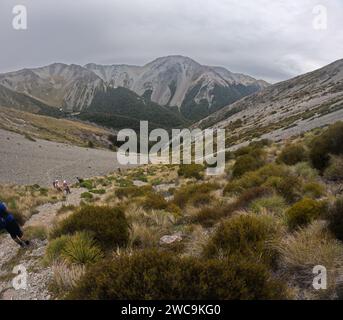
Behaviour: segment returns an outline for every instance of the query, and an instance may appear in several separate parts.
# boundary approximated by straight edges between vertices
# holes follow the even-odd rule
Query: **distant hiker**
[[[0,202],[0,230],[5,229],[10,235],[13,240],[22,247],[28,246],[30,243],[29,241],[24,239],[24,237],[23,232],[13,216],[8,210],[4,203]]]
[[[55,187],[57,191],[62,192],[63,192],[62,187],[59,180],[56,180],[55,183]]]
[[[63,183],[63,188],[67,195],[72,193],[71,192],[71,191],[69,186],[66,180],[64,180]]]
[[[84,182],[84,179],[77,177],[75,178],[79,181],[77,182],[80,183],[80,184]]]

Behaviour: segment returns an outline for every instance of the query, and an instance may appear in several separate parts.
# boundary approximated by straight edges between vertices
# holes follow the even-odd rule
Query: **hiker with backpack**
[[[71,194],[71,191],[69,186],[66,180],[64,180],[63,183],[63,188],[66,194],[66,195]]]
[[[13,216],[8,210],[5,204],[1,202],[0,203],[0,230],[4,229],[9,233],[11,237],[16,243],[22,247],[29,246],[30,242],[29,241],[24,239],[24,237],[23,232]]]

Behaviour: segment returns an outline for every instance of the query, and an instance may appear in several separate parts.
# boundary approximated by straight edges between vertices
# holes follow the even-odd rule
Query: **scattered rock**
[[[163,236],[160,240],[160,245],[166,245],[173,244],[173,243],[182,241],[182,237],[180,233],[178,233],[173,235],[169,235]]]
[[[138,180],[134,180],[133,183],[133,185],[139,187],[145,186],[149,183]]]

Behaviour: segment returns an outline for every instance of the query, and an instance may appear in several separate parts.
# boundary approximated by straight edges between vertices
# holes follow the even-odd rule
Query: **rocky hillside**
[[[0,86],[0,107],[6,107],[23,111],[45,115],[53,116],[58,117],[63,114],[57,109],[49,106],[25,94],[13,91],[1,85]]]
[[[325,67],[310,73],[271,86],[258,93],[249,96],[233,104],[227,106],[210,116],[200,121],[197,125],[203,128],[211,126],[230,129],[232,141],[236,138],[252,138],[260,136],[276,130],[285,130],[298,127],[306,128],[309,123],[315,122],[314,127],[320,127],[322,119],[327,119],[330,123],[342,119],[343,115],[342,111],[343,107],[343,60],[339,60]]]
[[[79,111],[89,106],[93,98],[96,91],[103,87],[103,81],[93,73],[82,67],[77,65],[68,65],[57,63],[45,67],[33,69],[25,69],[15,72],[0,75],[0,84],[14,91],[27,94],[51,106],[62,108],[66,111]]]

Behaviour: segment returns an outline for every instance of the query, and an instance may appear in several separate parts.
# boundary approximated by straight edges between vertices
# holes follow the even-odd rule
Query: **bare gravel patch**
[[[75,178],[78,176],[85,178],[106,175],[123,167],[118,163],[116,153],[104,150],[84,148],[65,144],[42,140],[32,141],[18,134],[0,129],[0,148],[1,152],[0,163],[0,184],[10,184],[29,185],[38,184],[42,186],[50,186],[54,179],[66,179],[71,182],[76,182]]]

